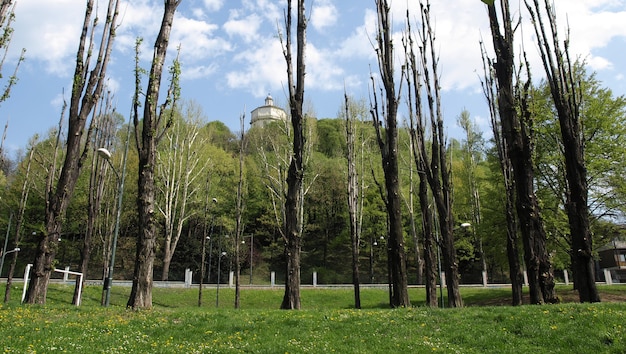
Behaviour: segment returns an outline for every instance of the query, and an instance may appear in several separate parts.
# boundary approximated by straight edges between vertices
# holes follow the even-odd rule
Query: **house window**
[[[624,253],[620,253],[619,256],[619,260],[620,264],[622,262],[626,262],[626,254]]]

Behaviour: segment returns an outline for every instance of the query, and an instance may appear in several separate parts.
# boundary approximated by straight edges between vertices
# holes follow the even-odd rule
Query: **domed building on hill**
[[[286,112],[282,109],[274,105],[273,99],[269,93],[265,100],[265,105],[258,107],[251,112],[251,121],[250,123],[252,127],[261,127],[268,123],[275,122],[286,122],[287,118]]]

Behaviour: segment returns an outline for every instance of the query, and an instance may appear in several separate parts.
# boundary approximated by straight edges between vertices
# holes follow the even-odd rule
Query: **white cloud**
[[[376,12],[366,8],[362,25],[354,29],[340,44],[334,54],[338,56],[343,60],[349,60],[355,58],[374,58],[375,53],[372,43],[375,39],[375,33],[377,17]]]
[[[188,67],[183,64],[181,70],[181,78],[190,80],[203,78],[208,77],[215,73],[218,69],[218,65],[214,63],[207,65],[192,66]]]
[[[331,53],[322,50],[318,50],[315,46],[309,43],[306,49],[306,86],[310,88],[324,90],[322,91],[335,90],[342,90],[344,84],[343,80],[345,75],[343,68],[337,63],[333,61],[334,57]]]
[[[227,34],[232,37],[235,36],[241,37],[245,42],[249,43],[259,38],[258,32],[263,20],[258,15],[253,13],[243,18],[238,18],[236,15],[231,17],[224,25],[224,28]]]
[[[233,59],[236,63],[239,70],[232,70],[226,74],[227,83],[228,87],[235,89],[243,89],[251,93],[256,97],[264,97],[269,92],[275,92],[282,89],[286,80],[286,66],[279,41],[275,38],[265,38],[257,47],[238,53]]]
[[[182,16],[175,19],[170,41],[170,49],[172,49],[180,44],[181,48],[181,58],[194,61],[218,56],[233,49],[231,43],[222,38],[216,36],[217,25],[206,22],[183,17]]]
[[[217,11],[221,9],[224,3],[224,0],[204,0],[204,6],[210,11]]]
[[[334,5],[330,0],[319,0],[312,3],[311,25],[318,31],[322,32],[326,29],[333,26],[337,22],[339,14],[337,9]]]
[[[242,2],[245,8],[251,12],[255,12],[259,14],[267,20],[274,28],[276,23],[283,24],[283,9],[287,8],[283,3],[285,2],[281,1],[280,7],[275,1],[269,0],[243,0]]]
[[[85,10],[83,6],[77,6],[70,0],[53,0],[42,2],[34,0],[21,0],[16,7],[16,19],[14,23],[14,35],[12,40],[10,58],[16,58],[23,47],[27,49],[27,60],[40,60],[44,62],[46,71],[57,75],[61,75],[71,72],[74,62],[72,58],[78,47],[78,41]],[[42,22],[42,18],[48,19]]]

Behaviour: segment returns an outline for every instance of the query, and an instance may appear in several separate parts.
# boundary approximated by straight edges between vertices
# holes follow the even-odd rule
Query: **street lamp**
[[[2,273],[5,257],[6,255],[12,253],[21,251],[19,247],[17,247],[12,250],[5,252],[3,252],[0,264],[0,276]]]
[[[442,272],[441,259],[440,252],[441,244],[439,238],[439,234],[436,230],[437,253],[438,268],[439,276],[439,284],[440,296],[441,308],[445,307],[443,295],[443,281]],[[471,226],[471,224],[466,222],[465,223],[461,223],[458,227],[454,228],[453,231],[459,229],[459,227],[461,228],[466,228]]]
[[[129,145],[130,129],[130,124],[129,122],[125,149],[122,164],[122,172],[121,177],[111,162],[112,154],[105,148],[101,148],[97,149],[97,153],[101,158],[105,159],[112,169],[116,176],[118,184],[118,202],[116,214],[116,219],[113,239],[111,247],[111,252],[108,273],[103,285],[103,290],[105,293],[104,306],[108,307],[110,303],[110,295],[113,278],[113,274],[117,241],[119,230],[123,197],[124,183],[126,172],[126,165]]]
[[[250,245],[250,277],[249,284],[252,285],[253,279],[253,250],[254,238],[254,234],[252,234],[248,236],[244,236],[244,240],[241,241],[242,244],[245,244],[245,238],[249,237],[251,238]]]
[[[227,252],[223,251],[219,254],[218,259],[218,272],[217,276],[216,295],[216,308],[220,307],[219,306],[219,293],[221,277],[221,258],[227,254]]]
[[[13,213],[11,213],[10,216],[9,220],[6,234],[4,243],[4,247],[2,249],[2,262],[0,262],[0,277],[1,275],[4,262],[4,254],[6,250],[8,244],[9,236],[11,228],[12,219],[13,217]]]
[[[206,240],[211,241],[214,219],[215,215],[213,214],[209,233],[208,237],[207,235],[206,220],[205,225],[203,229],[202,248],[201,261],[201,268],[199,286],[198,302],[198,306],[201,306],[202,302],[202,291],[203,283],[205,268],[205,262]],[[209,207],[207,202],[205,208],[205,220],[208,213],[208,209]],[[212,197],[212,202],[217,205],[217,199]],[[210,255],[209,257],[209,264],[210,262]],[[209,276],[210,274],[210,267],[209,269]]]

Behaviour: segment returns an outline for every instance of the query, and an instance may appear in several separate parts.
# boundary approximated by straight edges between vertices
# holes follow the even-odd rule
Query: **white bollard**
[[[229,276],[229,287],[232,288],[234,283],[234,271],[230,271]]]
[[[29,277],[30,271],[33,265],[34,264],[27,264],[24,275],[24,284],[23,289],[21,302],[23,303],[25,298],[29,283]]]
[[[313,287],[317,287],[317,272],[313,272]]]
[[[191,287],[192,283],[192,279],[193,273],[188,267],[185,271],[185,287],[187,288]]]
[[[63,278],[63,282],[68,282],[68,279],[70,268],[71,267],[67,266],[66,265],[64,274]]]
[[[275,273],[273,270],[271,273],[271,287],[274,287],[275,285]]]
[[[608,285],[612,285],[612,280],[611,273],[609,269],[603,269],[605,278],[605,283]]]

